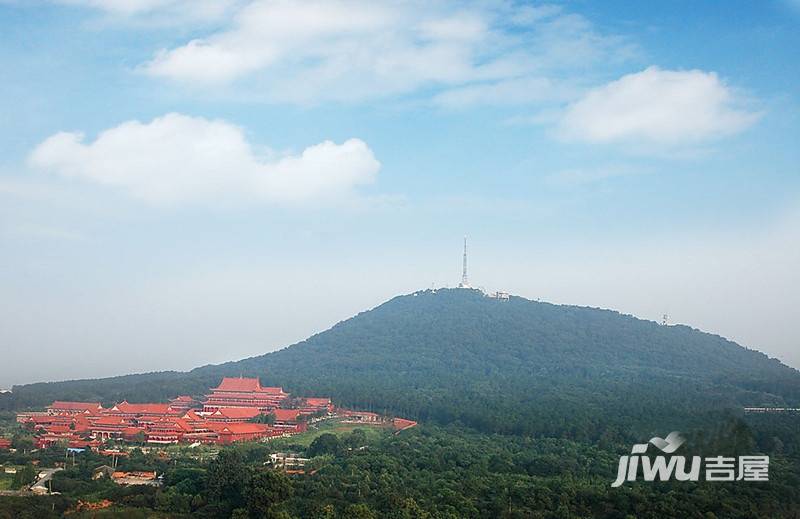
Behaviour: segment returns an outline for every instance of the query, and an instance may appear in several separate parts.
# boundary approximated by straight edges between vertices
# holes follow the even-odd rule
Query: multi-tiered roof
[[[212,389],[205,402],[203,410],[207,412],[212,412],[222,408],[238,407],[247,408],[255,408],[265,412],[279,407],[282,401],[289,396],[279,387],[262,387],[258,378],[245,378],[225,377],[218,387]]]

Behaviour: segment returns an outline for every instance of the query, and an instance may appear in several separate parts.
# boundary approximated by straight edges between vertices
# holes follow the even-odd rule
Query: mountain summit
[[[105,400],[167,398],[180,393],[203,394],[224,375],[257,376],[270,385],[281,385],[296,394],[327,394],[343,404],[447,423],[455,421],[499,432],[546,433],[571,416],[584,415],[600,421],[613,406],[617,421],[649,407],[666,416],[750,405],[796,405],[800,400],[800,372],[721,337],[678,325],[666,326],[608,310],[537,302],[518,297],[497,300],[472,289],[439,289],[399,296],[287,348],[249,359],[182,372],[165,372],[94,380],[25,385],[14,388],[14,407],[43,404],[58,398]]]

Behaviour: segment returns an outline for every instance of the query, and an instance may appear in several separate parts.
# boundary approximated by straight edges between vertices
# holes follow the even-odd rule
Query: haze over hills
[[[682,326],[665,326],[608,310],[551,304],[513,297],[506,301],[487,297],[478,290],[440,289],[400,296],[283,350],[235,362],[201,367],[188,372],[163,372],[99,379],[15,386],[13,394],[5,398],[5,407],[21,408],[44,405],[56,399],[119,401],[163,400],[178,394],[202,395],[224,375],[259,376],[264,384],[282,385],[296,395],[331,395],[338,403],[375,410],[388,410],[410,417],[444,423],[459,422],[484,430],[508,433],[553,434],[582,437],[615,425],[629,427],[657,415],[674,424],[694,414],[750,405],[797,405],[800,401],[800,371],[720,337]],[[564,423],[581,423],[577,428],[564,427]]]

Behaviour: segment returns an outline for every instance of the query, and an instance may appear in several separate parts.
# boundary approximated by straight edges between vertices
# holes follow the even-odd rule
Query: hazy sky
[[[800,367],[800,7],[799,2],[568,2],[415,2],[240,0],[0,0],[0,347],[0,387],[28,382],[191,367],[264,353],[297,341],[400,293],[459,282],[462,235],[469,234],[471,277],[475,285],[554,302],[605,307],[656,321],[666,312],[672,321],[716,333]]]

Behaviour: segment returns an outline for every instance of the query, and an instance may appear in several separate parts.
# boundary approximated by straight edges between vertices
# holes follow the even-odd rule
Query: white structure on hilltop
[[[464,240],[463,262],[462,277],[462,281],[458,284],[458,288],[468,288],[466,289],[472,288],[468,282],[467,269],[467,239],[465,235]]]

